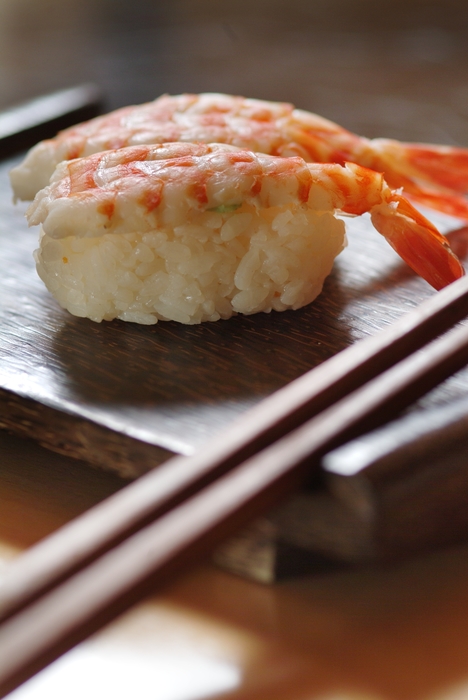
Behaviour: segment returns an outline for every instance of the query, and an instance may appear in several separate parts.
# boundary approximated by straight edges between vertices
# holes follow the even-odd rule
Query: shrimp
[[[458,217],[468,219],[468,203],[463,195],[468,189],[468,150],[450,147],[403,143],[393,140],[363,138],[320,116],[298,109],[287,103],[278,103],[213,93],[185,94],[174,96],[164,95],[152,102],[138,106],[126,107],[61,132],[53,139],[42,142],[31,150],[22,164],[11,171],[11,180],[16,198],[33,199],[36,192],[47,184],[55,167],[59,162],[105,150],[134,145],[181,141],[187,142],[224,143],[254,151],[277,156],[300,156],[308,162],[337,163],[353,162],[382,173],[392,189],[404,188],[405,194],[416,202]]]
[[[148,146],[132,146],[60,163],[49,186],[39,192],[27,213],[29,225],[42,224],[41,244],[35,255],[39,274],[61,305],[73,313],[97,321],[115,318],[142,323],[156,323],[158,319],[192,323],[228,318],[235,313],[296,309],[309,303],[318,295],[336,257],[345,245],[345,224],[334,216],[337,210],[353,216],[369,212],[374,226],[406,261],[437,290],[463,275],[463,269],[443,236],[400,194],[390,189],[381,174],[356,164],[310,164],[298,156],[285,158],[257,153],[222,144],[195,144],[178,142]]]
[[[441,234],[432,223],[417,210],[397,191],[391,190],[381,174],[353,163],[345,163],[345,168],[334,164],[308,165],[312,174],[315,168],[320,167],[320,179],[329,174],[333,184],[334,206],[346,213],[357,215],[370,212],[372,222],[376,230],[380,233],[407,264],[437,290],[439,290],[464,275],[464,268],[452,250],[446,237]]]

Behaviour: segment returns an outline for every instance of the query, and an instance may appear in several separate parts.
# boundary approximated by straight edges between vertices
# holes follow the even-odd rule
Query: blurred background
[[[153,99],[162,93],[217,91],[288,102],[321,114],[363,135],[468,145],[468,2],[459,0],[199,0],[0,0],[0,109],[42,93],[88,81],[97,82],[104,92],[107,109]]]

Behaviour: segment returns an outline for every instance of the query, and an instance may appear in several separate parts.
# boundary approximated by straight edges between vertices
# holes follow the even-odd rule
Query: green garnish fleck
[[[212,212],[223,213],[227,213],[232,212],[236,210],[242,206],[241,204],[222,204],[218,206],[213,208],[208,209],[208,211]]]

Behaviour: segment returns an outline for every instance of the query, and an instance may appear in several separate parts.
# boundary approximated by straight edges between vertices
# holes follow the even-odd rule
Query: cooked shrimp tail
[[[398,192],[390,189],[382,174],[352,163],[346,163],[344,168],[337,165],[321,165],[321,172],[317,165],[308,165],[313,178],[327,173],[327,180],[322,182],[335,197],[334,205],[346,213],[359,215],[366,211],[370,212],[372,223],[405,262],[418,274],[436,289],[440,289],[464,275],[464,270],[459,260],[452,250],[448,241],[429,220],[413,207],[411,203]]]
[[[464,270],[459,260],[452,250],[447,239],[401,195],[393,193],[389,201],[375,207],[371,210],[371,219],[374,226],[407,264],[437,290],[442,288],[464,275]]]
[[[468,149],[422,144],[404,143],[387,139],[374,139],[368,143],[372,150],[372,156],[366,165],[370,167],[384,172],[386,180],[391,187],[404,187],[405,193],[418,203],[457,217],[468,219],[468,200],[464,197],[468,190]]]

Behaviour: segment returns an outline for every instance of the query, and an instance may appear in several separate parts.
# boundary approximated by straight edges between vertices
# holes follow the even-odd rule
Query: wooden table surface
[[[226,697],[238,700],[463,700],[468,693],[468,545],[445,550],[392,567],[329,573],[299,578],[272,587],[255,584],[203,564],[159,595],[141,604],[92,639],[83,644],[10,696],[14,700],[103,700],[185,700]],[[0,434],[0,566],[32,543],[122,485],[120,478],[49,452],[32,443],[4,434]]]
[[[42,93],[91,80],[101,84],[109,108],[151,99],[164,92],[212,90],[287,101],[320,113],[363,135],[468,145],[468,43],[468,11],[465,1],[408,0],[382,4],[364,0],[269,1],[224,3],[217,0],[154,2],[143,0],[0,0],[0,108]],[[216,697],[288,700],[460,700],[468,696],[468,544],[395,565],[324,573],[264,588],[203,564],[158,596],[143,603],[15,693],[16,700],[100,699],[175,700]],[[31,442],[0,432],[0,573],[10,558],[124,484],[118,477],[48,451]]]

